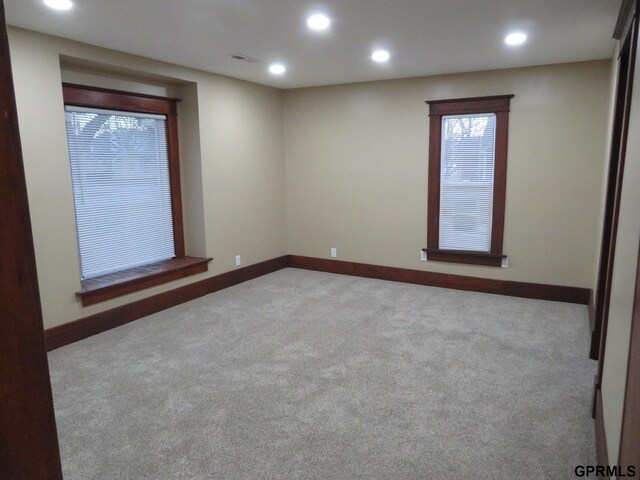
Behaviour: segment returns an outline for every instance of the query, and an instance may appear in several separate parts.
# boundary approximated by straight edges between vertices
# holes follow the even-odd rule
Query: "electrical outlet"
[[[508,257],[504,257],[503,259],[502,257],[501,268],[509,268],[509,261]]]
[[[240,266],[241,264],[241,256],[239,255],[238,254],[235,258],[235,264],[236,266]]]
[[[331,248],[331,256],[332,258],[336,258],[337,256],[337,248]]]
[[[427,261],[427,252],[423,250],[421,250],[420,253],[420,261],[425,262]]]

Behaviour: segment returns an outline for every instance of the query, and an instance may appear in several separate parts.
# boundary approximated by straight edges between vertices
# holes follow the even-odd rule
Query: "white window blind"
[[[442,116],[439,239],[439,248],[445,250],[456,250],[480,252],[489,252],[491,245],[495,151],[495,140],[496,118],[495,114],[475,114]]]
[[[166,125],[166,118],[162,116],[66,106],[66,121],[82,278],[86,279],[172,258],[175,254],[173,232]]]

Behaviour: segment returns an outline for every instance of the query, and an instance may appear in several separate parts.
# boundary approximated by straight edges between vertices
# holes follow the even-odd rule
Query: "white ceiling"
[[[5,0],[8,24],[134,54],[282,88],[288,88],[557,63],[609,58],[613,50],[612,34],[621,0],[246,0],[74,0],[74,8],[66,12],[54,11],[43,5],[43,0]],[[305,18],[313,12],[323,12],[333,19],[329,32],[318,33],[307,30]],[[514,29],[528,33],[529,41],[519,48],[505,46],[503,37]],[[392,54],[391,62],[383,65],[370,61],[372,48],[387,48]],[[288,66],[285,76],[275,77],[267,72],[269,63],[278,61]],[[230,59],[227,54],[242,53],[261,60],[252,64]]]

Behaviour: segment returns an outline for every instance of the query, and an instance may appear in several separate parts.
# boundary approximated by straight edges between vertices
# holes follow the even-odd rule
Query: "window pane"
[[[491,234],[495,153],[495,131],[496,119],[495,114],[480,114],[476,115],[463,115],[443,116],[442,123],[440,201],[439,249],[483,252],[489,252],[491,245]]]
[[[89,278],[175,257],[173,231],[166,128],[166,119],[162,116],[79,108],[66,106],[66,119],[82,278]]]

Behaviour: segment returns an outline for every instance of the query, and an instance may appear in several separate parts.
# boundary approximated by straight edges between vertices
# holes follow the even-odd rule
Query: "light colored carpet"
[[[510,479],[572,479],[575,465],[594,463],[594,435],[589,398],[596,364],[588,360],[587,307],[433,288],[292,269],[286,269],[193,301],[52,352],[49,356],[65,480],[264,479]]]

